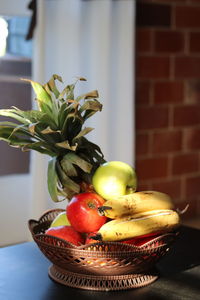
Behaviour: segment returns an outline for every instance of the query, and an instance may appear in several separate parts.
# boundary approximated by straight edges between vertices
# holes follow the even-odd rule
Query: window
[[[7,18],[8,28],[8,33],[7,42],[6,53],[11,55],[27,57],[27,58],[31,58],[32,56],[32,42],[31,40],[27,41],[26,38],[27,33],[29,25],[30,19],[29,17],[13,17],[11,18]]]

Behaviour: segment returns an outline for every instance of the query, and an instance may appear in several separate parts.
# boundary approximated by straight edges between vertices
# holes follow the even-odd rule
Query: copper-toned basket
[[[53,220],[64,209],[54,209],[48,211],[42,215],[38,221],[34,220],[29,220],[29,228],[35,241],[42,252],[52,263],[49,269],[49,276],[55,281],[67,286],[85,289],[104,291],[107,290],[120,290],[141,287],[149,284],[156,280],[158,276],[153,269],[157,261],[168,251],[169,247],[176,237],[176,233],[169,233],[161,235],[141,246],[135,246],[118,242],[99,242],[92,244],[83,245],[78,247],[66,241],[56,237],[50,236],[45,234],[46,229],[48,228]]]

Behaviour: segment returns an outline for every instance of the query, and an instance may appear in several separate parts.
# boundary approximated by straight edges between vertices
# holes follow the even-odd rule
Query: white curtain
[[[35,38],[35,49],[33,67],[34,80],[45,83],[54,73],[62,76],[63,80],[66,84],[74,82],[76,76],[86,77],[88,82],[80,83],[76,93],[98,89],[100,96],[100,100],[103,105],[103,110],[92,118],[88,125],[96,129],[87,137],[100,146],[107,160],[121,160],[134,166],[134,34],[135,0],[93,0],[89,1],[77,0],[43,0],[38,2],[38,20]],[[32,197],[30,211],[31,217],[38,218],[41,213],[52,206],[52,202],[49,198],[46,186],[46,175],[47,159],[37,153],[32,153],[32,163],[31,168],[33,183],[31,193]],[[60,207],[67,205],[64,203],[56,205]]]

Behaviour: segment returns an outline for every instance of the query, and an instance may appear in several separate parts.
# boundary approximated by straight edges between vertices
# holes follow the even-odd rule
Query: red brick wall
[[[200,0],[140,0],[137,1],[136,14],[137,23],[136,32],[136,168],[138,176],[139,185],[138,189],[154,189],[168,193],[172,196],[178,207],[183,208],[187,202],[190,206],[184,218],[200,214]]]

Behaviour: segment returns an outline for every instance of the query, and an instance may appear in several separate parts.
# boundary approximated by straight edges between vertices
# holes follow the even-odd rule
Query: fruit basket
[[[167,253],[177,234],[172,232],[161,235],[140,246],[136,246],[117,242],[99,242],[80,246],[76,246],[66,241],[56,237],[46,235],[45,232],[50,225],[52,221],[63,209],[54,209],[46,212],[41,216],[39,220],[29,220],[29,228],[33,238],[42,252],[52,264],[49,269],[49,274],[50,278],[61,284],[72,287],[90,290],[97,290],[101,291],[114,290],[122,290],[141,287],[150,284],[159,277],[155,270],[155,265],[157,261]]]
[[[120,290],[140,287],[152,283],[158,276],[155,271],[155,264],[166,253],[176,236],[174,231],[179,225],[179,216],[169,195],[154,191],[137,191],[137,175],[135,169],[127,163],[119,161],[106,161],[100,147],[85,137],[93,128],[84,126],[88,119],[102,110],[102,105],[97,99],[99,95],[97,89],[81,95],[75,95],[75,87],[78,81],[86,81],[84,77],[77,78],[73,84],[68,85],[59,91],[56,82],[63,83],[61,76],[54,74],[45,85],[28,79],[35,91],[38,110],[23,111],[15,107],[8,109],[0,109],[0,116],[8,117],[18,122],[0,121],[0,139],[12,146],[17,147],[24,151],[33,150],[50,157],[47,170],[47,185],[50,197],[54,202],[67,201],[66,217],[69,221],[68,225],[62,223],[57,229],[51,228],[52,223],[63,210],[59,209],[50,210],[43,214],[39,220],[29,220],[29,228],[35,241],[40,249],[52,264],[49,269],[49,275],[53,280],[67,286],[93,290]],[[157,233],[166,233],[155,236],[141,245],[129,244],[131,239]],[[91,238],[96,243],[87,243],[87,238]],[[96,242],[96,238],[102,240]]]

